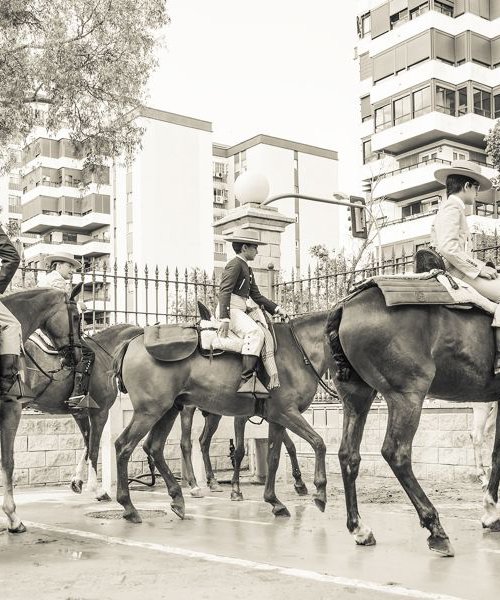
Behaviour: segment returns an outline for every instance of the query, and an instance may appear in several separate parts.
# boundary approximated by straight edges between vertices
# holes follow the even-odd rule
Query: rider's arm
[[[219,314],[220,320],[224,320],[229,321],[230,317],[230,297],[238,282],[242,268],[242,263],[240,259],[234,259],[228,262],[223,272],[220,285],[219,296]]]
[[[443,204],[439,210],[434,223],[436,239],[436,250],[454,267],[472,279],[476,278],[485,264],[484,262],[472,257],[460,247],[459,237],[460,233],[460,221],[463,210],[457,202],[449,201]]]
[[[262,306],[271,314],[275,314],[278,307],[278,305],[261,294],[261,293],[255,281],[255,276],[253,276],[252,281],[250,287],[250,291],[249,295],[259,307]]]
[[[0,225],[0,257],[2,261],[0,272],[0,293],[3,293],[6,289],[17,269],[20,262],[20,257],[16,249]]]

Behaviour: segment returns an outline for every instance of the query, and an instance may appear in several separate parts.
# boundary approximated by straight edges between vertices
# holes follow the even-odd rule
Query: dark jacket
[[[269,313],[274,314],[278,304],[276,304],[261,294],[255,281],[251,267],[242,259],[236,257],[228,262],[223,272],[220,286],[219,301],[219,318],[230,318],[230,298],[231,294],[235,294],[246,299],[250,297],[254,300],[259,307],[263,305]]]
[[[20,263],[20,257],[16,249],[0,225],[0,258],[2,262],[0,270],[0,293],[4,293],[7,287],[14,275]]]

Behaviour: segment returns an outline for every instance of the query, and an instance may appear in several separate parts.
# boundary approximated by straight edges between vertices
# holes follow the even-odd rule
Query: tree
[[[494,126],[489,132],[485,138],[486,144],[486,153],[490,156],[492,160],[493,166],[497,171],[500,171],[500,121],[497,121]],[[492,181],[497,190],[500,186],[500,182],[498,176],[497,179]]]
[[[139,146],[142,132],[133,119],[134,113],[145,101],[148,78],[157,65],[155,50],[161,42],[161,30],[168,22],[165,6],[167,0],[0,0],[0,167],[9,168],[9,146],[24,141],[34,125],[43,124],[51,134],[64,127],[69,130],[71,139],[85,160],[85,167],[93,171],[103,164],[103,157],[124,154],[130,157]]]

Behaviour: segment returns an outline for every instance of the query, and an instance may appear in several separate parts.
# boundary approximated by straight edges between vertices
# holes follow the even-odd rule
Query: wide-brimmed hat
[[[484,191],[489,190],[492,186],[492,182],[485,176],[481,174],[481,168],[478,164],[471,161],[463,160],[456,160],[451,163],[450,167],[442,168],[437,169],[434,173],[435,179],[440,183],[446,186],[446,180],[449,175],[460,175],[469,177],[479,183],[480,187],[480,191]]]
[[[237,228],[231,235],[224,237],[225,240],[231,242],[237,242],[255,245],[262,245],[267,243],[260,241],[259,233],[257,230],[245,228]]]
[[[57,254],[50,255],[45,258],[46,267],[50,268],[54,262],[61,262],[68,263],[80,270],[82,267],[81,263],[73,257],[75,256],[70,253],[61,252]]]

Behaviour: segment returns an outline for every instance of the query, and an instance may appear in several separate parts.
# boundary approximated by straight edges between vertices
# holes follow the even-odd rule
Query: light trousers
[[[20,351],[22,340],[22,330],[21,325],[17,319],[7,307],[0,300],[0,355],[11,354],[20,355]]]
[[[241,353],[244,355],[260,356],[261,351],[264,344],[264,333],[261,326],[246,313],[247,309],[257,306],[253,301],[247,300],[237,295],[232,294],[230,300],[230,329],[239,337],[243,339],[243,345]],[[262,322],[265,322],[263,314],[262,317]]]

